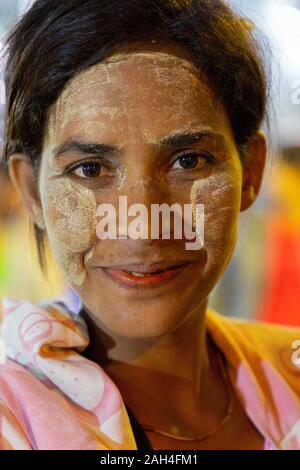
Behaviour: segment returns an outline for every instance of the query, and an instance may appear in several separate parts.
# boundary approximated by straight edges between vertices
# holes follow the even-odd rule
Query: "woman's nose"
[[[162,238],[162,233],[166,231],[172,231],[168,223],[164,222],[163,217],[155,216],[155,210],[158,210],[158,206],[169,205],[169,190],[167,184],[161,178],[152,176],[145,174],[138,174],[133,178],[128,178],[122,189],[121,193],[126,196],[126,202],[128,217],[128,225],[136,216],[139,220],[141,233],[145,230],[145,237],[140,238],[142,239]],[[124,214],[119,214],[119,218],[123,216],[122,220],[124,220]]]
[[[152,204],[157,204],[168,203],[169,197],[169,189],[167,183],[162,176],[157,170],[157,168],[153,168],[142,164],[141,162],[144,158],[140,157],[140,162],[132,168],[127,169],[125,177],[123,177],[123,183],[119,193],[127,196],[128,205],[135,204],[143,204],[150,209]]]

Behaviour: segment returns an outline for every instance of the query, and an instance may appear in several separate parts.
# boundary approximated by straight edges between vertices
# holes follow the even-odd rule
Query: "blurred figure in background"
[[[261,303],[258,313],[258,318],[265,321],[298,326],[300,325],[300,203],[300,147],[286,147],[280,153],[278,162],[269,184],[269,192],[271,203],[265,222],[265,246],[262,266],[264,270],[264,285]]]

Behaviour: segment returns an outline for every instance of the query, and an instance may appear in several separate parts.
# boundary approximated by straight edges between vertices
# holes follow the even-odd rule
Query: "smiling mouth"
[[[184,262],[176,265],[159,268],[154,266],[137,265],[118,267],[101,267],[100,269],[109,277],[122,286],[127,288],[146,287],[158,287],[165,284],[176,277],[186,269],[190,265],[195,263],[193,262]]]

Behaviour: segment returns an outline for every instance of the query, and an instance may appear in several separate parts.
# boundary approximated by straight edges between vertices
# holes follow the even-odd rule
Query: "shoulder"
[[[230,330],[246,345],[256,348],[258,352],[264,353],[269,356],[276,358],[278,355],[282,355],[283,350],[288,350],[291,357],[293,350],[300,346],[300,328],[271,323],[267,323],[256,320],[247,320],[240,318],[227,318],[226,322]]]
[[[258,346],[265,350],[273,350],[277,351],[279,347],[288,344],[296,340],[300,340],[300,327],[295,327],[272,323],[267,323],[262,321],[251,319],[247,319],[236,317],[224,316],[211,309],[210,308],[208,315],[208,319],[216,326],[234,336],[241,341]]]
[[[300,328],[253,320],[224,316],[214,311],[210,311],[208,316],[212,327],[216,330],[218,335],[226,339],[226,344],[244,357],[254,371],[260,370],[263,363],[267,360],[293,388],[300,394]]]

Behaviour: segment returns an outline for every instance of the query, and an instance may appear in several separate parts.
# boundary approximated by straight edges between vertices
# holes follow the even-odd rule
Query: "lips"
[[[165,263],[158,263],[151,265],[144,265],[138,264],[119,266],[101,268],[105,274],[118,283],[125,287],[152,287],[161,285],[176,277],[180,273],[191,263],[186,261],[184,262],[179,262],[175,264]]]

